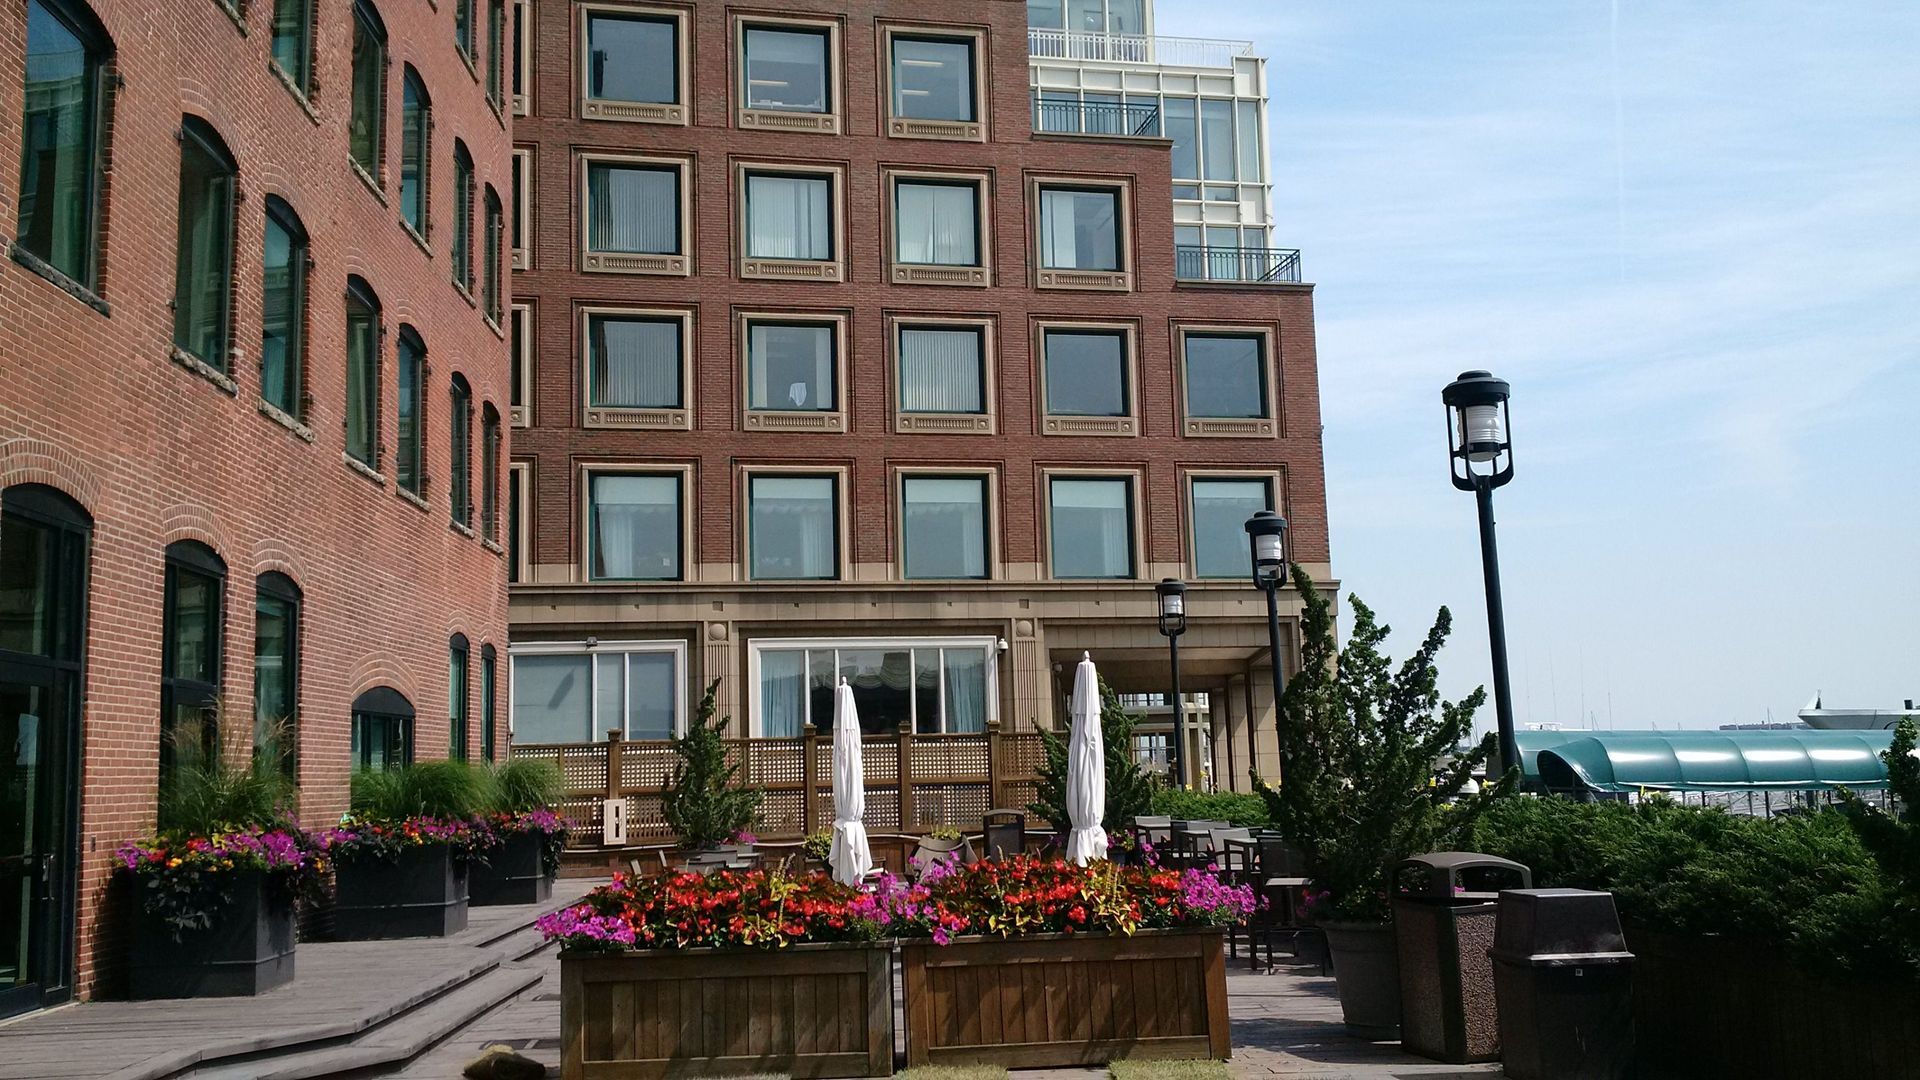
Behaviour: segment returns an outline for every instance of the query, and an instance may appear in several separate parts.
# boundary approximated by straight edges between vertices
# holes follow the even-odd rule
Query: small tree
[[[1133,817],[1150,813],[1155,786],[1153,777],[1142,769],[1132,750],[1132,733],[1140,718],[1123,707],[1118,696],[1102,677],[1099,683],[1101,702],[1101,724],[1105,766],[1106,802],[1101,825],[1110,832],[1131,826]],[[1067,811],[1068,739],[1042,728],[1040,732],[1045,756],[1037,771],[1036,800],[1027,809],[1048,820],[1062,838],[1073,828]]]
[[[1328,892],[1327,912],[1339,920],[1374,921],[1388,918],[1388,869],[1410,855],[1458,846],[1480,812],[1511,785],[1513,773],[1468,799],[1459,795],[1473,770],[1486,762],[1496,741],[1491,733],[1471,752],[1457,753],[1486,694],[1482,687],[1455,704],[1438,697],[1435,657],[1450,632],[1451,614],[1443,606],[1419,649],[1395,671],[1381,647],[1390,631],[1359,598],[1349,597],[1354,611],[1354,632],[1344,651],[1337,648],[1330,601],[1296,565],[1292,571],[1304,600],[1301,670],[1284,693],[1279,734],[1283,772],[1278,788],[1261,785],[1274,826],[1305,855],[1318,886]],[[1440,772],[1440,761],[1457,754]]]
[[[750,826],[761,802],[761,791],[735,784],[740,764],[726,761],[724,730],[731,717],[716,718],[717,677],[706,689],[692,724],[670,743],[677,760],[670,780],[662,794],[663,815],[683,847],[702,848],[726,842]]]
[[[1901,719],[1888,750],[1883,754],[1893,806],[1890,812],[1871,806],[1852,792],[1844,792],[1846,809],[1852,828],[1889,882],[1895,895],[1893,929],[1913,955],[1920,956],[1920,759],[1913,756],[1920,733],[1912,716]]]

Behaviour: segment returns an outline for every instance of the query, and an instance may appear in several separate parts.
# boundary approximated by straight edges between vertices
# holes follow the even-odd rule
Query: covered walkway
[[[1892,731],[1524,731],[1517,734],[1525,784],[1532,788],[1574,794],[1613,794],[1647,792],[1719,792],[1875,790],[1887,787],[1887,771],[1881,756],[1892,743]]]

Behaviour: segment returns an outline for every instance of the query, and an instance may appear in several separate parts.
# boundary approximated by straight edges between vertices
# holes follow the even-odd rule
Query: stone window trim
[[[1284,435],[1284,423],[1280,392],[1282,384],[1279,368],[1279,331],[1272,323],[1198,323],[1176,322],[1173,326],[1175,379],[1182,436],[1190,438],[1276,438]],[[1198,417],[1190,415],[1187,390],[1187,341],[1189,336],[1251,336],[1261,339],[1262,378],[1267,402],[1266,416],[1258,418],[1232,418]]]
[[[532,458],[508,461],[509,484],[503,491],[502,514],[506,513],[507,495],[517,489],[519,497],[513,524],[514,534],[510,547],[516,565],[514,569],[515,586],[531,582],[532,558],[532,506],[535,501],[534,483],[536,463]],[[510,482],[517,473],[519,479],[517,485]]]
[[[631,306],[616,304],[587,303],[576,306],[575,328],[583,427],[621,430],[660,430],[689,431],[693,428],[694,358],[696,354],[696,309],[687,308]],[[681,404],[676,408],[650,408],[593,405],[589,347],[590,322],[593,316],[629,316],[677,321],[680,325],[680,368]]]
[[[575,75],[575,95],[581,119],[687,126],[691,124],[691,81],[690,12],[684,8],[620,3],[591,2],[576,4],[574,33],[577,68]],[[589,17],[595,13],[668,19],[675,21],[678,77],[677,101],[672,103],[624,102],[594,99],[589,96],[588,43]],[[531,90],[531,52],[524,83]],[[530,25],[534,16],[529,12]]]
[[[968,315],[889,312],[886,318],[888,371],[889,409],[894,418],[893,430],[897,433],[958,434],[994,435],[998,425],[998,329],[996,316],[988,314]],[[978,330],[981,334],[982,388],[983,413],[906,412],[902,406],[902,364],[901,331],[914,328]]]
[[[577,154],[579,225],[578,242],[582,272],[671,276],[689,276],[694,273],[693,253],[695,246],[692,194],[695,160],[686,156],[656,156],[608,151],[582,151]],[[590,247],[589,167],[596,163],[676,169],[678,174],[680,252],[676,254],[597,252]]]
[[[1130,321],[1104,320],[1080,320],[1061,317],[1035,317],[1032,323],[1031,349],[1034,385],[1038,394],[1035,405],[1042,436],[1136,436],[1140,434],[1140,336],[1137,324]],[[1049,331],[1089,331],[1121,334],[1125,377],[1127,414],[1119,417],[1056,415],[1048,411],[1046,338]]]
[[[739,276],[744,279],[795,281],[843,282],[847,280],[846,206],[847,196],[846,169],[842,165],[801,161],[761,160],[734,160],[732,172],[732,193],[735,206],[734,223]],[[830,240],[834,258],[826,260],[790,259],[751,256],[747,253],[749,213],[747,183],[752,175],[811,178],[825,177],[829,185]]]
[[[886,135],[893,138],[975,142],[986,143],[989,138],[989,98],[983,73],[990,56],[986,31],[982,28],[921,23],[892,23],[883,21],[880,25],[880,49],[877,66],[882,84],[881,91]],[[972,86],[974,119],[970,121],[930,120],[893,117],[893,43],[896,37],[966,41],[972,46]]]
[[[626,589],[633,589],[637,583],[648,588],[694,582],[699,579],[695,524],[699,519],[697,509],[696,466],[693,462],[681,462],[596,457],[576,460],[574,467],[577,536],[575,574],[579,583],[616,585]],[[600,475],[671,476],[679,481],[679,508],[680,576],[676,579],[594,579],[591,573],[592,478]],[[530,517],[522,507],[522,521]]]
[[[993,172],[985,170],[942,170],[934,168],[884,168],[882,172],[883,214],[883,248],[890,283],[955,286],[987,287],[993,284],[993,246],[992,242]],[[952,185],[971,183],[975,188],[976,264],[970,267],[939,264],[912,264],[897,261],[898,243],[897,186],[902,182],[927,181]]]
[[[523,397],[522,403],[509,405],[509,427],[530,427],[534,411],[533,401],[537,396],[534,382],[536,345],[535,340],[535,302],[531,300],[516,300],[510,306],[509,319],[518,323],[520,329],[518,354],[510,358],[519,374]]]
[[[519,238],[524,246],[511,247],[510,269],[525,270],[533,267],[531,241],[535,234],[533,191],[535,185],[534,148],[530,146],[515,146],[512,151],[512,163],[514,174],[519,181],[515,194],[516,206],[512,209],[519,223]],[[509,243],[511,243],[514,229],[509,225]]]
[[[893,581],[905,584],[958,581],[996,581],[1004,578],[1000,534],[1003,517],[1001,510],[999,468],[974,465],[896,463],[891,466],[889,513],[893,520],[890,536],[893,549],[890,563]],[[984,481],[984,516],[986,577],[982,578],[945,578],[909,577],[906,572],[906,524],[904,506],[906,480],[918,478],[955,479],[980,479]]]
[[[1027,176],[1027,193],[1029,260],[1033,269],[1035,289],[1050,289],[1115,292],[1129,292],[1135,290],[1135,230],[1133,210],[1133,183],[1131,178],[1106,176],[1077,176],[1048,174]],[[1051,189],[1110,190],[1117,193],[1118,240],[1120,269],[1116,271],[1061,269],[1049,269],[1041,265],[1042,192]]]
[[[1147,568],[1150,561],[1146,547],[1146,524],[1144,514],[1144,468],[1139,466],[1062,466],[1040,466],[1037,493],[1041,559],[1047,580],[1080,583],[1113,580],[1143,580],[1148,577]],[[1061,578],[1056,575],[1053,563],[1053,528],[1052,483],[1053,479],[1126,480],[1128,485],[1132,564],[1130,577],[1122,579],[1082,578]]]
[[[850,315],[844,311],[823,311],[799,309],[756,309],[734,312],[736,371],[740,381],[741,428],[747,432],[770,431],[839,434],[849,430]],[[751,403],[751,382],[750,328],[763,323],[790,325],[823,325],[832,328],[834,349],[835,408],[831,410],[795,410],[755,409]]]
[[[852,475],[852,465],[840,463],[806,464],[783,459],[778,463],[737,464],[736,469],[737,499],[737,571],[741,582],[759,581],[762,586],[813,586],[832,585],[853,580],[853,564],[850,496]],[[836,528],[835,575],[832,579],[755,579],[753,575],[751,481],[757,477],[784,477],[802,478],[815,477],[831,479],[834,487]]]
[[[532,111],[534,64],[533,44],[535,21],[532,0],[512,0],[510,16],[523,31],[515,36],[514,46],[516,55],[515,62],[519,65],[521,92],[515,93],[509,88],[511,99],[510,108],[513,116],[530,116]]]
[[[1193,502],[1195,481],[1236,480],[1265,482],[1268,486],[1269,498],[1273,510],[1285,518],[1288,504],[1287,488],[1288,470],[1283,466],[1267,469],[1230,465],[1184,465],[1179,470],[1180,505],[1178,510],[1185,577],[1189,583],[1219,583],[1236,584],[1244,581],[1251,572],[1250,563],[1237,578],[1215,577],[1201,577],[1198,566],[1197,540],[1194,531]]]
[[[734,103],[734,124],[739,129],[787,132],[809,132],[833,135],[841,134],[844,126],[845,94],[843,20],[839,18],[796,16],[755,11],[734,13],[730,35],[731,84]],[[747,108],[745,94],[746,34],[748,29],[824,31],[826,36],[828,112],[818,114]]]

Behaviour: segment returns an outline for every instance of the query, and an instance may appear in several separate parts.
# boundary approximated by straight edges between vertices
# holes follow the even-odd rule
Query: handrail
[[[1175,278],[1181,281],[1201,281],[1271,283],[1301,283],[1301,254],[1299,249],[1197,245],[1176,245]]]
[[[1047,59],[1092,60],[1202,68],[1231,68],[1235,58],[1253,56],[1253,44],[1249,41],[1154,36],[1029,28],[1029,53],[1031,57]]]
[[[1160,135],[1159,106],[1151,102],[1106,103],[1071,100],[1050,100],[1042,98],[1035,105],[1035,132],[1051,134],[1082,134],[1120,136],[1156,136]]]

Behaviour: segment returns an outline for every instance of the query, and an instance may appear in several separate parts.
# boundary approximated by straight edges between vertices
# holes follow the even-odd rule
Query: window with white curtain
[[[679,473],[653,474],[594,472],[588,474],[589,576],[594,580],[682,580],[682,479]]]
[[[756,734],[764,738],[798,737],[810,722],[829,735],[833,728],[835,688],[843,677],[852,688],[863,734],[892,736],[904,724],[920,734],[980,734],[997,711],[994,674],[989,660],[991,639],[885,639],[793,642],[775,641],[753,645],[756,685]]]
[[[974,63],[972,40],[895,35],[891,40],[892,65],[893,117],[965,122],[975,120]]]
[[[682,729],[684,645],[670,641],[598,647],[537,645],[515,647],[510,654],[511,675],[510,724],[517,744],[577,743],[603,740],[609,730],[621,730],[626,739],[670,739]]]
[[[899,329],[900,407],[903,412],[979,414],[985,413],[983,327],[903,326]]]
[[[839,577],[839,539],[837,479],[833,476],[762,475],[749,477],[748,504],[750,576],[757,580],[831,580]]]
[[[1116,271],[1121,269],[1120,195],[1117,190],[1042,187],[1039,192],[1040,214],[1040,263],[1043,268]]]
[[[1216,418],[1264,418],[1269,415],[1265,372],[1264,337],[1257,334],[1189,334],[1183,335],[1187,416]]]
[[[587,59],[586,90],[591,99],[627,102],[672,104],[679,102],[679,20],[670,16],[648,16],[592,10],[586,16]]]
[[[684,407],[683,370],[683,320],[673,316],[622,315],[596,312],[586,315],[586,340],[590,404],[595,407],[671,409]]]
[[[1130,409],[1125,334],[1116,330],[1083,330],[1047,329],[1042,335],[1047,414],[1054,415],[1098,416],[1130,416]]]
[[[947,182],[921,179],[901,179],[895,183],[895,260],[901,264],[968,266],[980,266],[978,209],[980,186],[974,181]]]
[[[974,579],[987,577],[987,505],[988,479],[984,476],[912,475],[902,477],[902,573],[908,579]]]
[[[1251,572],[1249,542],[1245,522],[1258,511],[1274,509],[1271,482],[1264,478],[1197,477],[1192,480],[1190,515],[1195,576],[1207,578],[1238,578]]]
[[[825,175],[745,174],[746,223],[746,253],[749,257],[824,261],[834,259],[832,236],[832,180]]]
[[[592,161],[587,164],[587,248],[594,252],[680,254],[682,250],[681,225],[680,168],[669,165],[647,165]]]
[[[750,409],[776,411],[832,411],[837,408],[836,331],[831,324],[751,322],[747,325],[747,354],[748,404]]]
[[[744,98],[748,109],[809,113],[831,113],[829,31],[825,28],[750,26],[744,30],[742,68],[746,83]]]
[[[1049,512],[1052,572],[1054,578],[1098,579],[1132,578],[1134,574],[1132,480],[1124,477],[1052,477],[1049,482]]]

